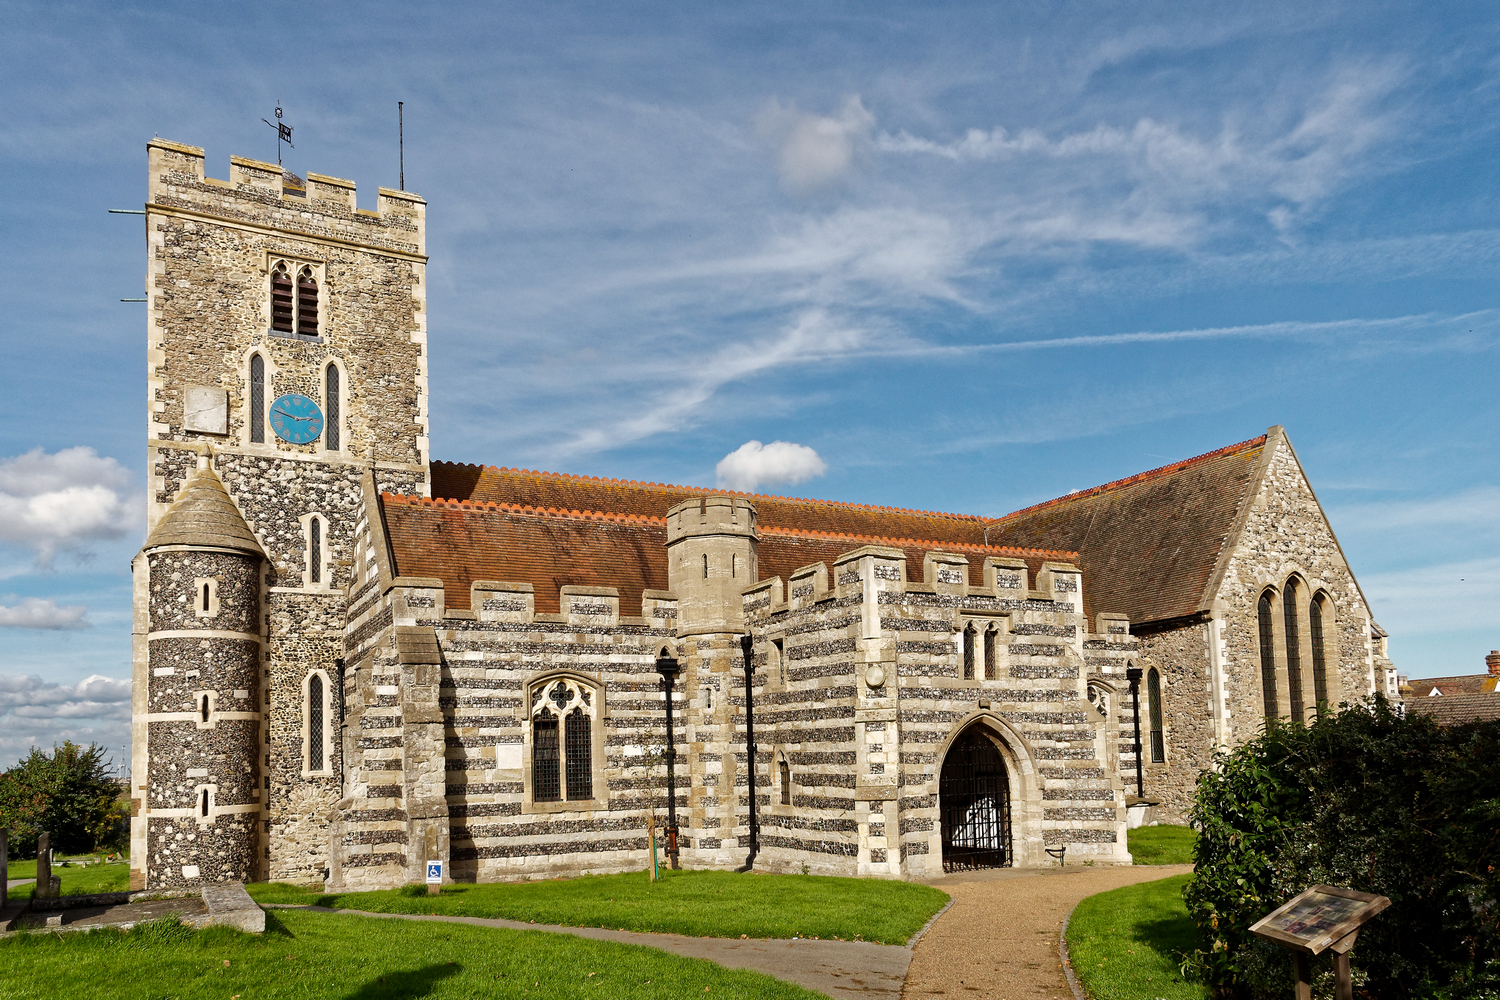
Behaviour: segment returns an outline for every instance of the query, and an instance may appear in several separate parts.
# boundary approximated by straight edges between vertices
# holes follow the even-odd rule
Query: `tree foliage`
[[[10,850],[13,857],[34,857],[40,832],[47,831],[52,835],[52,848],[60,852],[89,852],[101,846],[112,846],[120,831],[119,785],[110,777],[105,747],[93,743],[86,747],[67,741],[54,747],[51,753],[35,747],[25,759],[0,775],[0,825],[10,829]]]
[[[1321,718],[1309,725],[1272,722],[1261,736],[1217,758],[1217,767],[1200,778],[1192,817],[1199,830],[1195,875],[1183,893],[1199,932],[1199,947],[1188,963],[1222,997],[1285,997],[1291,982],[1290,952],[1250,935],[1250,924],[1313,884],[1338,885],[1391,897],[1392,907],[1361,930],[1353,960],[1365,994],[1393,1000],[1414,997],[1500,997],[1500,880],[1495,853],[1500,835],[1500,722],[1442,729],[1426,715],[1401,715],[1381,697]]]

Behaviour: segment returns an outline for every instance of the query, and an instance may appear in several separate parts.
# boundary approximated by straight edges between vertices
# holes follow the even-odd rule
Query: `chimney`
[[[1488,671],[1488,675],[1492,677],[1500,677],[1500,650],[1492,650],[1486,658],[1486,663]]]

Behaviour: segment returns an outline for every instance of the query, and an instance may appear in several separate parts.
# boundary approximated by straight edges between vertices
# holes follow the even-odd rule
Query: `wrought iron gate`
[[[1013,865],[1008,776],[1003,761],[994,745],[976,728],[971,727],[952,744],[944,760],[939,783],[943,866],[945,871],[967,868],[1002,867]]]

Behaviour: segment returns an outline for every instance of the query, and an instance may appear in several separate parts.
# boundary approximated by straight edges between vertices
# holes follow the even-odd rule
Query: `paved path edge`
[[[1064,973],[1068,984],[1076,1000],[1088,1000],[1087,996],[1072,968],[1069,951],[1066,939],[1067,932],[1075,906],[1068,914],[1063,923],[1059,936],[1059,955]]]

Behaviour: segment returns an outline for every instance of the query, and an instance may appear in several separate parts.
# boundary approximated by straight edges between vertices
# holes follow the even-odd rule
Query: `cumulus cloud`
[[[144,508],[139,497],[126,496],[131,474],[113,458],[99,456],[92,448],[79,446],[48,455],[40,447],[22,455],[0,461],[0,541],[33,550],[38,567],[49,569],[58,551],[83,551],[89,542],[121,538],[141,523]]]
[[[805,192],[826,188],[843,179],[854,166],[857,156],[868,144],[875,122],[874,117],[864,108],[859,95],[848,97],[836,116],[825,116],[799,110],[794,104],[783,105],[774,99],[756,118],[758,132],[776,148],[778,171],[783,183],[792,191]]]
[[[90,624],[82,619],[89,609],[85,606],[60,606],[50,599],[28,598],[13,606],[0,605],[0,627],[6,627],[55,630],[85,628]]]
[[[128,747],[131,704],[131,680],[93,675],[75,684],[52,683],[34,675],[0,675],[0,767],[22,756],[33,746],[50,747],[64,740],[87,744],[93,741],[112,748]]]
[[[757,440],[751,440],[727,455],[717,464],[716,472],[718,484],[729,489],[751,491],[762,485],[793,484],[824,474],[827,468],[826,463],[812,447],[784,441],[774,441],[767,445]]]

